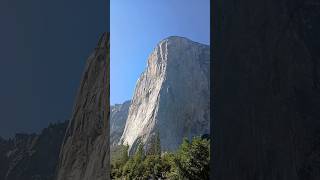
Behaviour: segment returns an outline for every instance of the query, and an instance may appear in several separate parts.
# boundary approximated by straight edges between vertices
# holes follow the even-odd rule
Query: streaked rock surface
[[[111,105],[110,108],[110,146],[114,146],[118,144],[120,140],[122,133],[123,133],[126,122],[131,101],[125,101],[124,103],[120,104]]]
[[[209,107],[209,65],[210,61],[209,46],[192,41],[182,37],[172,36],[161,41],[156,47],[149,57],[147,67],[137,82],[124,132],[121,138],[120,144],[128,144],[131,150],[135,149],[136,145],[140,140],[147,144],[150,139],[159,131],[160,136],[162,151],[175,150],[181,143],[183,138],[197,136],[209,133]]]
[[[100,39],[97,47],[88,59],[74,107],[74,111],[71,120],[67,129],[60,155],[59,164],[57,174],[57,180],[104,180],[109,179],[110,166],[109,163],[109,112],[109,34],[105,33]]]

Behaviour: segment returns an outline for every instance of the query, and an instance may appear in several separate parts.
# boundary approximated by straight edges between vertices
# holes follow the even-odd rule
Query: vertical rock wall
[[[57,172],[57,180],[104,180],[109,179],[110,168],[109,159],[109,84],[110,80],[109,73],[109,34],[105,33],[100,39],[97,47],[87,61],[87,65],[84,73],[74,107],[74,111],[71,120],[67,129],[60,155],[59,164]]]
[[[138,80],[136,86],[133,98],[130,106],[129,113],[125,128],[121,138],[121,143],[130,145],[130,151],[135,149],[140,141],[146,144],[159,132],[162,150],[167,151],[176,150],[178,146],[182,143],[183,138],[189,138],[209,133],[210,125],[209,121],[210,114],[209,87],[209,75],[210,71],[209,66],[210,61],[209,46],[195,42],[183,37],[172,36],[161,41],[156,47],[149,57],[147,67]]]
[[[110,106],[110,147],[115,146],[119,143],[122,133],[123,133],[126,122],[128,115],[129,108],[131,103],[131,101],[126,101],[121,104],[117,104],[113,105]]]

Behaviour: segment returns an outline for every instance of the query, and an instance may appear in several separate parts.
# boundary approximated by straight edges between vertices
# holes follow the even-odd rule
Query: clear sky
[[[49,1],[39,0],[0,0],[0,84],[0,136],[7,137],[11,137],[16,133],[25,132],[29,133],[38,132],[45,127],[51,122],[63,121],[70,118],[74,101],[87,58],[93,51],[102,33],[108,29],[108,8],[105,0],[91,1],[93,0],[53,0]]]
[[[110,86],[111,90],[111,104],[121,103],[132,98],[136,82],[140,75],[146,67],[147,58],[159,41],[169,36],[182,36],[201,43],[209,44],[210,40],[210,0],[111,0],[110,5],[110,10],[111,54],[111,82]]]

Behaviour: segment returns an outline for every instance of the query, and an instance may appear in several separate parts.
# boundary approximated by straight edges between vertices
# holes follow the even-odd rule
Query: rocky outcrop
[[[56,171],[60,149],[67,125],[67,121],[63,123],[52,124],[47,128],[46,128],[39,134],[16,134],[13,139],[5,140],[0,140],[0,179],[5,180],[50,180],[54,180],[54,176]]]
[[[126,122],[128,115],[129,108],[131,101],[125,101],[125,102],[121,104],[117,104],[110,106],[110,146],[114,146],[118,144],[123,133]]]
[[[218,25],[215,33],[214,93],[214,146],[215,152],[213,156],[214,168],[213,174],[217,180],[280,180],[284,179],[297,180],[310,180],[320,179],[320,168],[319,164],[320,156],[320,120],[320,54],[319,48],[320,39],[319,30],[320,6],[318,0],[265,0],[259,1],[246,0],[242,1],[222,1],[216,2],[214,10],[216,14],[214,22]]]
[[[100,39],[97,47],[88,59],[86,67],[82,78],[81,83],[75,103],[72,117],[67,129],[61,150],[59,160],[59,164],[57,172],[57,180],[102,180],[109,179],[110,166],[109,161],[109,78],[109,34],[105,33]]]
[[[137,143],[141,141],[146,144],[159,132],[162,149],[164,151],[175,150],[181,144],[184,137],[190,138],[194,136],[198,136],[209,133],[209,74],[209,65],[210,61],[209,46],[194,42],[186,38],[173,36],[161,41],[156,47],[149,57],[147,67],[137,82],[128,117],[120,144],[129,144],[131,151],[135,148]]]

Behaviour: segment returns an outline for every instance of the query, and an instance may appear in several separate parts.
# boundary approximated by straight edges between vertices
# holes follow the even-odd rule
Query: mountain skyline
[[[110,6],[110,13],[111,47],[111,73],[110,71],[111,80],[110,84],[111,90],[111,104],[119,104],[132,98],[136,81],[143,71],[146,65],[146,60],[158,42],[170,36],[179,36],[186,37],[200,43],[210,45],[210,0],[197,1],[195,0],[170,0],[154,1],[142,0],[134,1],[126,0],[120,1],[112,0]]]
[[[158,43],[148,58],[146,68],[137,80],[132,100],[115,106],[111,106],[110,122],[110,138],[112,142],[109,146],[122,145],[129,145],[130,152],[134,152],[140,140],[148,146],[149,141],[153,138],[156,132],[160,133],[161,147],[165,150],[173,150],[178,147],[184,137],[191,138],[195,136],[201,136],[209,133],[209,87],[210,59],[209,46],[196,42],[184,37],[170,36]]]

